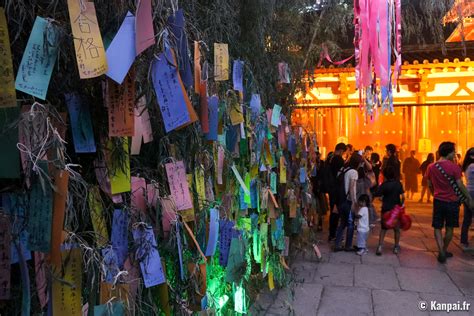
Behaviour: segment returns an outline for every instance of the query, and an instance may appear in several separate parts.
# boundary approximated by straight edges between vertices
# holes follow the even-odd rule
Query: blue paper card
[[[180,267],[180,274],[181,280],[184,280],[185,279],[183,263],[182,246],[181,237],[181,233],[180,224],[178,220],[176,223],[177,245],[178,247],[178,252]]]
[[[118,31],[114,38],[106,50],[106,54],[108,67],[107,76],[119,84],[122,84],[124,79],[133,63],[136,57],[135,34],[135,18],[133,14],[128,12]]]
[[[110,284],[114,284],[114,279],[116,276],[120,271],[119,267],[118,266],[118,259],[116,254],[112,247],[109,247],[102,249],[103,263],[103,264],[105,276],[105,282]]]
[[[283,218],[281,217],[277,219],[276,218],[275,225],[276,226],[274,230],[272,230],[272,241],[275,247],[280,250],[284,250],[285,245],[284,242],[283,222]]]
[[[46,99],[49,84],[54,65],[57,57],[58,47],[58,34],[57,29],[54,25],[43,18],[37,17],[34,24],[18,70],[15,85],[16,89],[44,100]],[[47,43],[44,42],[46,38]]]
[[[86,102],[82,102],[81,98],[76,94],[66,94],[65,97],[70,119],[75,151],[77,153],[91,153],[96,152],[96,148],[93,131],[92,123],[88,105]]]
[[[219,231],[219,212],[216,208],[211,208],[210,211],[209,232],[209,236],[205,254],[207,256],[213,256],[215,252],[216,248]]]
[[[244,62],[240,60],[235,60],[233,64],[233,88],[238,91],[243,92],[243,76]]]
[[[255,180],[251,180],[250,185],[250,190],[251,204],[251,208],[257,208],[258,202],[258,190],[257,181]]]
[[[299,177],[299,181],[301,184],[306,183],[306,168],[302,167],[300,168]]]
[[[280,118],[282,107],[280,106],[281,105],[275,104],[272,111],[271,121],[271,125],[277,127],[281,124]]]
[[[235,125],[233,126],[229,126],[226,131],[226,142],[227,150],[230,152],[234,152],[236,148],[236,145],[237,143],[240,130],[240,126],[239,125]]]
[[[32,257],[27,245],[29,236],[27,230],[25,229],[26,225],[26,208],[28,205],[28,197],[23,194],[10,193],[10,194],[2,194],[2,205],[6,213],[11,215],[12,223],[12,230],[11,253],[11,265],[20,262],[19,254],[16,245],[20,247],[22,255],[25,261],[30,260]]]
[[[201,310],[203,311],[207,309],[208,303],[208,299],[206,294],[201,300]]]
[[[258,116],[260,115],[262,107],[261,106],[261,99],[259,94],[252,94],[252,96],[250,102],[250,106],[252,117],[252,119],[254,119]]]
[[[228,258],[230,246],[232,238],[234,223],[233,221],[221,220],[219,222],[219,230],[220,236],[219,241],[219,264],[224,267],[228,266],[227,265]]]
[[[218,107],[219,101],[218,96],[214,95],[208,98],[209,126],[209,133],[206,134],[206,140],[211,141],[217,141],[218,137],[217,135],[218,131]]]
[[[160,256],[158,251],[156,239],[155,239],[152,227],[150,226],[145,228],[139,227],[133,230],[133,236],[137,249],[136,254],[136,258],[140,263],[141,270],[144,282],[146,288],[161,284],[166,282],[165,276],[163,270]]]
[[[175,39],[178,53],[179,57],[180,73],[183,83],[186,88],[192,86],[194,80],[193,75],[191,68],[191,64],[190,59],[188,54],[187,39],[186,33],[184,31],[185,22],[183,10],[180,9],[176,11],[175,16],[171,15],[168,19],[168,25],[170,26],[173,37]]]
[[[28,248],[33,251],[49,252],[51,248],[52,213],[53,201],[53,195],[51,187],[45,181],[44,190],[39,178],[31,185],[30,198],[30,203],[27,229],[29,234],[28,244]],[[42,169],[42,173],[48,175],[48,163],[45,161],[40,161],[38,165]]]
[[[275,172],[271,172],[270,177],[270,185],[272,193],[275,194],[277,193],[277,174]]]
[[[241,211],[249,209],[248,208],[248,206],[246,202],[245,201],[245,193],[241,186],[239,189],[239,199],[240,209]]]
[[[296,140],[294,136],[292,135],[290,135],[288,141],[288,149],[293,156],[296,154]]]
[[[250,215],[251,223],[251,231],[252,233],[258,229],[258,218],[259,220],[258,214],[254,213]]]
[[[190,122],[190,115],[188,111],[182,87],[179,81],[179,75],[177,70],[173,63],[173,57],[171,50],[167,49],[164,53],[160,54],[153,64],[152,75],[154,87],[165,127],[167,133]]]
[[[99,305],[94,306],[93,315],[96,316],[121,316],[125,315],[125,308],[123,302],[119,301],[114,301],[111,305],[107,304]]]
[[[116,253],[118,265],[121,269],[128,255],[128,228],[129,218],[128,214],[125,210],[119,209],[115,209],[113,214],[113,218],[111,236],[111,241],[114,252]]]

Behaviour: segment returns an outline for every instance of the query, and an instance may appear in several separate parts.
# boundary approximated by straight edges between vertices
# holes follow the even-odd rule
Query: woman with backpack
[[[344,167],[339,173],[337,178],[338,194],[338,207],[340,215],[340,223],[337,229],[335,245],[334,251],[339,251],[344,250],[349,251],[353,251],[352,244],[354,229],[354,219],[358,208],[357,203],[357,192],[358,168],[362,165],[363,161],[362,156],[357,152],[352,154],[348,162],[347,167]],[[341,248],[341,242],[345,231],[346,231],[345,248]]]

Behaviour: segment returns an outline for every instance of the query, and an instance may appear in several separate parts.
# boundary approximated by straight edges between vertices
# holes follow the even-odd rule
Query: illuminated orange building
[[[433,153],[441,141],[448,140],[455,142],[460,152],[464,152],[467,148],[474,145],[474,62],[467,58],[463,60],[434,60],[430,63],[426,59],[421,63],[415,60],[412,64],[404,63],[397,89],[394,89],[395,113],[377,113],[373,119],[366,120],[364,114],[359,108],[359,96],[356,86],[354,68],[340,68],[318,69],[306,82],[306,93],[297,94],[297,105],[292,113],[292,121],[294,125],[300,125],[310,133],[316,133],[319,145],[326,151],[331,150],[336,143],[341,140],[351,143],[358,148],[378,144],[382,147],[389,142],[399,145],[403,142],[407,142],[410,148],[425,154],[429,151]]]

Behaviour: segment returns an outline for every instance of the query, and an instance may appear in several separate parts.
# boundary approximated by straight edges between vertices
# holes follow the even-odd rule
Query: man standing
[[[418,178],[417,176],[419,172],[420,164],[419,160],[415,156],[416,153],[413,149],[410,153],[410,157],[406,158],[403,163],[403,170],[405,182],[405,190],[407,194],[408,199],[412,199],[414,194],[418,192]]]
[[[407,142],[402,142],[401,145],[399,152],[399,159],[402,164],[403,164],[405,159],[408,158],[408,146]]]
[[[344,165],[344,160],[342,156],[346,151],[348,149],[344,143],[338,143],[335,148],[333,155],[327,159],[326,163],[329,163],[330,168],[331,172],[327,190],[328,190],[330,203],[329,233],[328,241],[334,240],[336,236],[336,232],[339,222],[339,213],[337,208],[338,200],[338,192],[336,182],[337,175],[338,173]]]
[[[434,234],[439,251],[438,260],[441,263],[445,263],[447,258],[453,257],[453,254],[447,251],[453,236],[453,231],[454,227],[459,227],[459,218],[460,200],[466,200],[468,205],[472,207],[474,203],[462,181],[461,176],[461,169],[453,161],[455,153],[455,144],[451,142],[442,142],[439,147],[440,160],[436,162],[428,167],[427,172],[427,178],[430,189],[433,193],[434,200],[433,209],[432,227],[434,228]],[[442,231],[445,226],[445,235],[443,240]]]

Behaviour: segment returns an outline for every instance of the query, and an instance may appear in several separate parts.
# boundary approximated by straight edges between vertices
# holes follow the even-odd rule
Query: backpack
[[[336,191],[337,203],[339,204],[343,203],[347,199],[348,193],[345,189],[345,174],[352,168],[347,167],[343,167],[338,173],[338,174],[335,181],[336,181]]]

